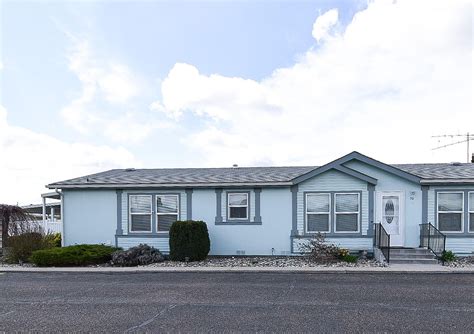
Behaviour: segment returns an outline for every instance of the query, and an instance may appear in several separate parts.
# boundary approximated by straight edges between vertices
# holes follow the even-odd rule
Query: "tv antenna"
[[[433,138],[449,138],[453,139],[461,137],[465,138],[464,139],[453,142],[433,148],[432,150],[436,150],[455,145],[459,144],[466,143],[467,149],[467,161],[469,164],[470,160],[470,144],[469,146],[470,141],[474,140],[474,134],[470,134],[468,131],[466,134],[462,134],[450,135],[451,134],[440,135],[430,136]]]

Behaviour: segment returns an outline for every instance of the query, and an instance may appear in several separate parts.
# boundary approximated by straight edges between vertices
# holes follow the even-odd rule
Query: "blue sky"
[[[430,135],[471,131],[465,124],[446,119],[445,110],[453,108],[453,115],[473,122],[471,94],[472,90],[472,7],[467,0],[451,5],[441,2],[429,7],[418,1],[237,1],[82,1],[7,1],[1,3],[1,100],[4,134],[0,139],[1,154],[21,153],[17,163],[0,163],[0,169],[10,182],[1,195],[0,200],[33,201],[45,183],[111,168],[134,166],[139,167],[259,165],[319,165],[355,149],[389,162],[465,160],[464,147],[438,152],[429,150],[437,144]],[[18,191],[18,182],[31,190]],[[423,121],[429,129],[419,130]]]

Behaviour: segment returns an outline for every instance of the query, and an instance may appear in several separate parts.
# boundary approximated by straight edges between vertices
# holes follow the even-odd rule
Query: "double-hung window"
[[[335,193],[335,232],[359,232],[360,202],[359,193]]]
[[[228,193],[228,200],[227,198],[228,206],[228,220],[248,220],[249,214],[249,198],[248,193]]]
[[[152,228],[152,195],[130,195],[129,200],[130,232],[151,232]]]
[[[331,197],[329,193],[310,193],[306,195],[306,226],[307,232],[313,233],[316,232],[330,232],[330,225]]]
[[[469,219],[469,232],[474,232],[474,192],[470,192],[468,193],[469,197]]]
[[[438,227],[440,231],[447,232],[462,232],[463,228],[464,202],[464,192],[437,192],[437,215]]]
[[[157,232],[169,232],[171,225],[179,219],[179,195],[156,195],[156,218]]]

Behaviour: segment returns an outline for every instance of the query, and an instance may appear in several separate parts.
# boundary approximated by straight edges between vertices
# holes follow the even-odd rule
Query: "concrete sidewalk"
[[[370,274],[379,273],[430,273],[434,274],[447,273],[470,273],[474,274],[474,267],[450,267],[438,265],[395,264],[385,267],[191,267],[153,267],[149,266],[141,267],[50,267],[46,268],[34,267],[23,267],[19,266],[11,267],[0,267],[0,272],[23,272],[34,273],[57,272],[90,273],[154,273],[166,272],[213,273],[211,272],[222,273],[228,272],[235,273],[337,273],[366,273]]]

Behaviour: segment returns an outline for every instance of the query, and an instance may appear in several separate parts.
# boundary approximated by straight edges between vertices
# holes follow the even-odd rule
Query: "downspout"
[[[62,191],[61,191],[56,188],[54,190],[60,197],[61,205],[60,209],[61,221],[61,247],[65,247],[64,242],[65,237],[64,232],[64,226],[65,222],[64,215],[64,199]]]

